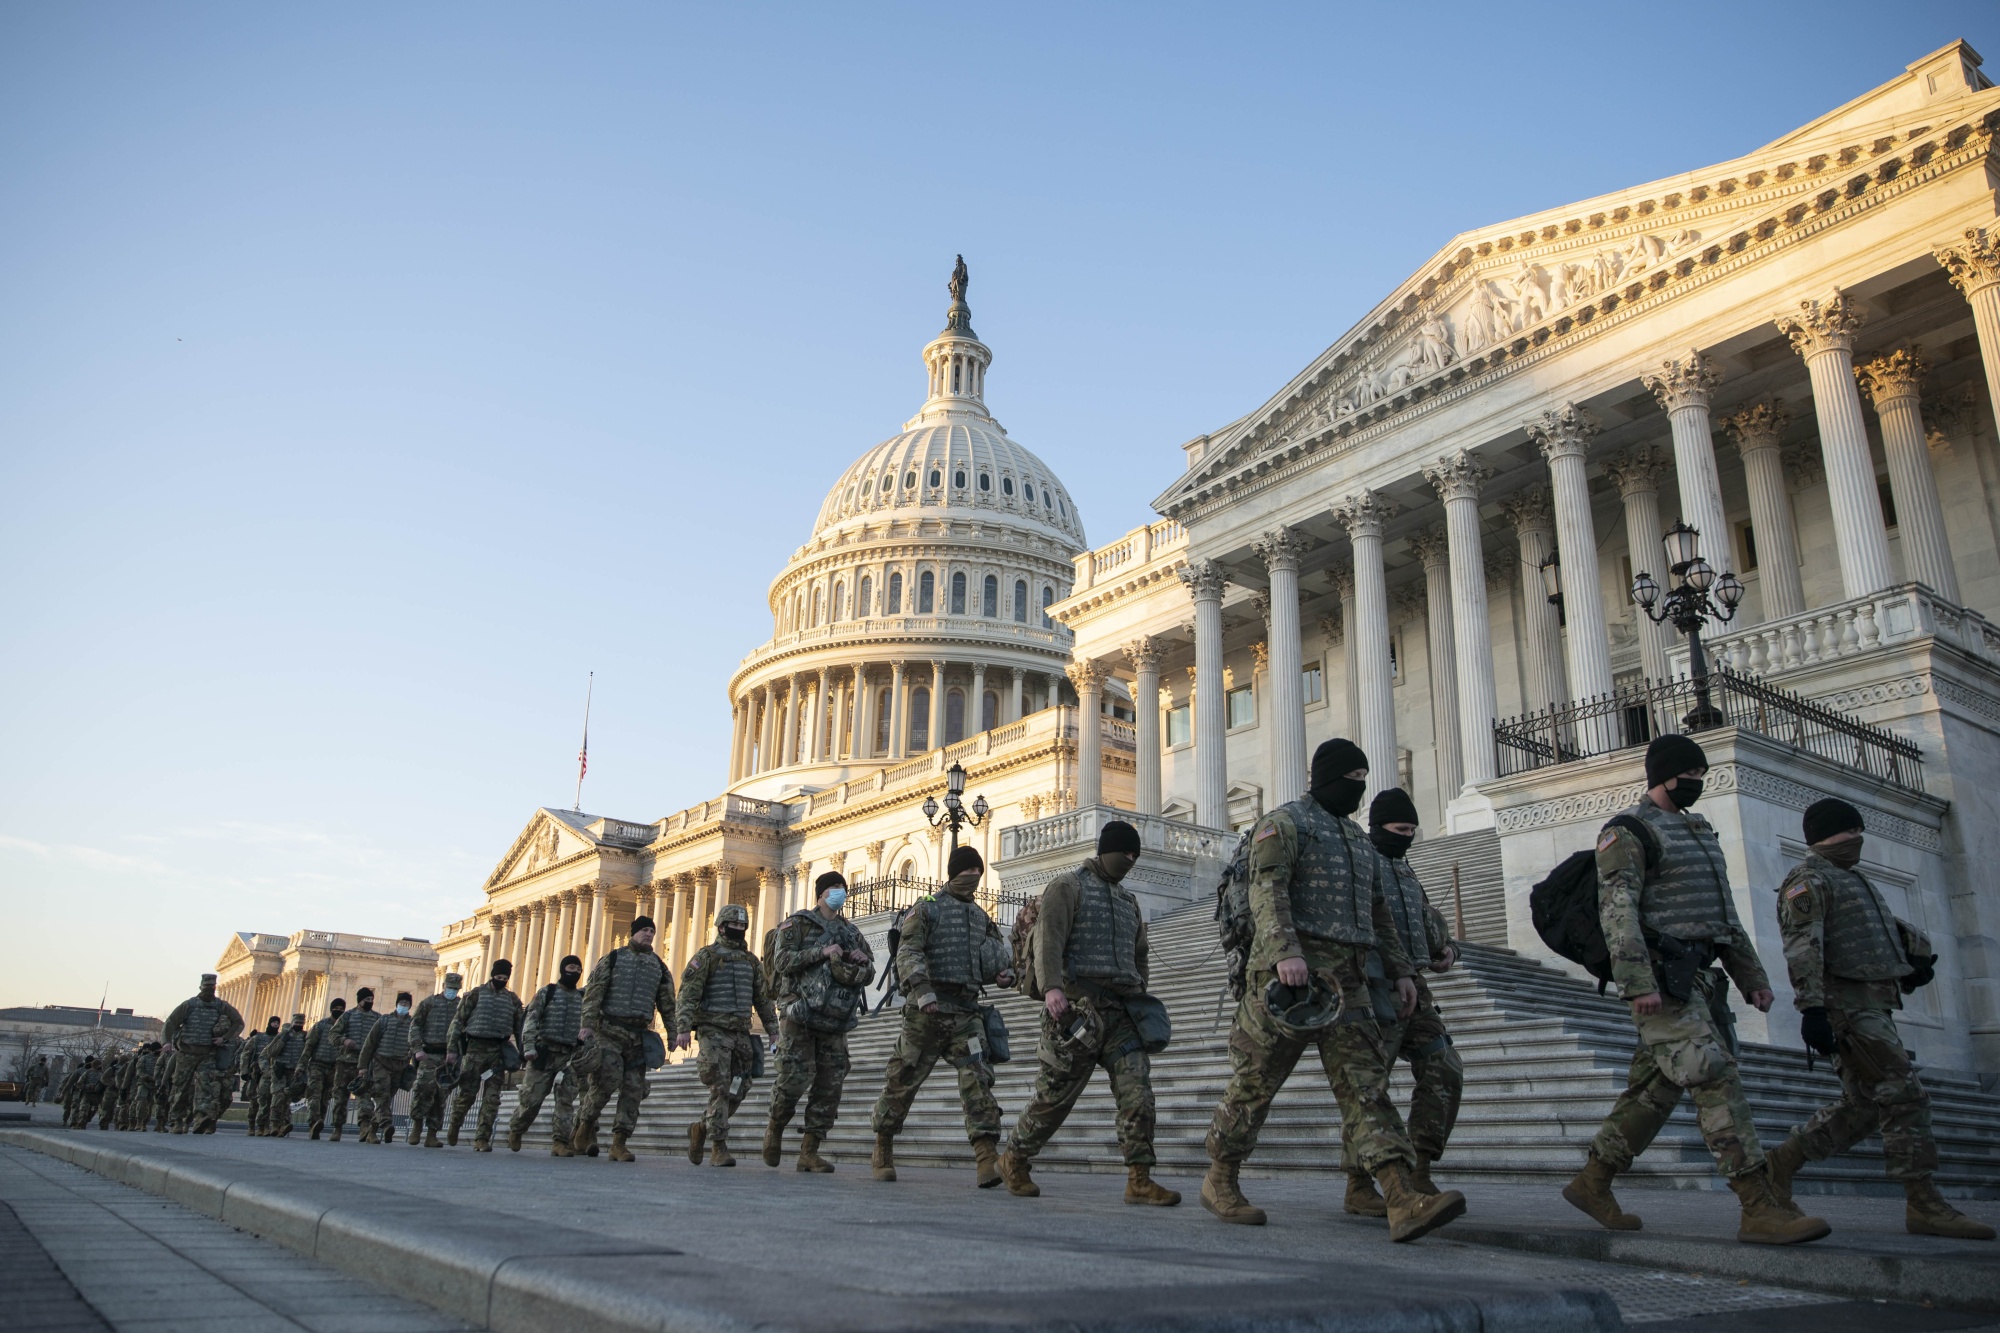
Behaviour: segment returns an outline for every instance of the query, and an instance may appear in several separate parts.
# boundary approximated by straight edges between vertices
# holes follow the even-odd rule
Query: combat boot
[[[1347,1172],[1347,1186],[1343,1206],[1345,1212],[1352,1215],[1374,1218],[1387,1218],[1388,1208],[1377,1189],[1371,1176],[1364,1170],[1355,1167]]]
[[[990,1137],[984,1137],[973,1141],[972,1145],[975,1156],[977,1177],[976,1182],[978,1189],[991,1188],[1001,1183],[997,1146],[997,1139]]]
[[[447,1133],[447,1142],[449,1146],[457,1146],[464,1119],[463,1115],[454,1115],[449,1123]]]
[[[492,1149],[490,1141],[486,1138],[476,1137],[472,1143],[473,1152],[482,1153],[490,1153]]]
[[[523,1132],[520,1127],[510,1126],[507,1135],[507,1145],[511,1152],[520,1152],[522,1145],[522,1136]]]
[[[729,1151],[725,1136],[719,1135],[713,1138],[710,1145],[710,1164],[717,1167],[734,1167],[737,1161]]]
[[[762,1146],[762,1158],[767,1167],[776,1168],[781,1164],[782,1152],[783,1126],[774,1119],[767,1121]]]
[[[395,1140],[395,1130],[393,1121],[385,1126],[382,1132],[381,1142],[385,1144],[392,1144]]]
[[[1030,1161],[1010,1149],[998,1158],[998,1171],[1010,1194],[1020,1197],[1037,1197],[1042,1192],[1032,1178]]]
[[[565,1158],[573,1157],[575,1153],[563,1136],[557,1135],[551,1138],[551,1156]]]
[[[274,1136],[281,1138],[290,1136],[294,1128],[293,1124],[287,1119],[275,1132]]]
[[[1455,1191],[1425,1194],[1418,1190],[1412,1180],[1410,1170],[1402,1161],[1392,1160],[1377,1167],[1375,1175],[1382,1189],[1387,1208],[1393,1242],[1413,1241],[1464,1215],[1467,1203],[1462,1193]]]
[[[796,1171],[813,1173],[832,1173],[835,1169],[834,1165],[819,1155],[820,1135],[807,1133],[803,1136],[800,1149],[796,1161]]]
[[[1254,1206],[1243,1196],[1238,1185],[1239,1163],[1212,1160],[1199,1194],[1203,1207],[1224,1222],[1242,1225],[1263,1226],[1267,1219],[1264,1210]]]
[[[314,1141],[320,1140],[322,1135],[323,1126],[321,1122],[313,1122],[310,1126],[310,1139]]]
[[[1413,1187],[1420,1193],[1431,1195],[1441,1193],[1430,1177],[1431,1160],[1419,1153],[1416,1165],[1410,1171],[1410,1180]]]
[[[341,1141],[344,1127],[337,1123],[328,1134],[328,1141],[337,1143]]]
[[[441,1148],[445,1146],[439,1138],[436,1127],[429,1127],[426,1132],[423,1146],[427,1148]]]
[[[1906,1229],[1909,1233],[1950,1238],[1989,1241],[1997,1236],[1994,1228],[1965,1215],[1954,1208],[1940,1195],[1931,1178],[1906,1182]]]
[[[1146,1165],[1128,1165],[1128,1181],[1123,1199],[1128,1204],[1139,1204],[1155,1206],[1176,1206],[1181,1200],[1181,1193],[1166,1188],[1153,1181]]]
[[[871,1160],[872,1176],[875,1181],[894,1182],[897,1178],[893,1155],[893,1134],[877,1133]]]
[[[377,1132],[372,1125],[362,1130],[358,1142],[362,1144],[375,1144],[380,1142]]]
[[[701,1165],[703,1153],[706,1142],[706,1128],[704,1120],[697,1120],[688,1126],[688,1158],[691,1164],[697,1166]]]
[[[1744,1243],[1784,1245],[1815,1241],[1830,1234],[1830,1226],[1822,1219],[1806,1216],[1775,1190],[1767,1169],[1760,1165],[1756,1170],[1730,1179],[1728,1183],[1741,1202],[1742,1212],[1737,1240]]]
[[[1619,1231],[1635,1231],[1642,1228],[1642,1221],[1638,1216],[1624,1212],[1613,1194],[1611,1185],[1616,1173],[1592,1151],[1583,1169],[1562,1190],[1562,1197],[1606,1228]]]
[[[1766,1163],[1773,1191],[1781,1199],[1788,1202],[1792,1201],[1792,1179],[1808,1161],[1801,1138],[1795,1132],[1778,1146],[1766,1151]]]
[[[570,1146],[575,1155],[594,1156],[598,1145],[595,1121],[580,1122],[573,1128]]]
[[[609,1161],[633,1163],[636,1159],[627,1146],[628,1131],[614,1129],[612,1140],[607,1153]]]
[[[170,1128],[170,1133],[175,1134],[185,1134],[189,1131],[184,1123],[176,1123]]]

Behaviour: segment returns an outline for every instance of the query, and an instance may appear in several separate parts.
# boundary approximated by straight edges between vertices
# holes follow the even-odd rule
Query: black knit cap
[[[967,871],[984,869],[984,862],[977,850],[969,846],[962,846],[955,849],[950,855],[947,866],[948,877],[954,877]]]
[[[563,957],[558,966],[559,973],[574,964],[580,972],[582,968],[582,961],[579,956],[572,954]]]
[[[1106,823],[1099,833],[1096,846],[1097,854],[1120,853],[1139,854],[1142,849],[1141,838],[1137,829],[1129,823],[1121,820],[1113,820]]]
[[[357,1003],[363,1000],[373,1000],[375,992],[371,987],[360,987],[356,993],[356,999]]]
[[[1390,788],[1382,791],[1374,799],[1370,806],[1369,821],[1371,829],[1378,829],[1388,824],[1403,823],[1419,824],[1418,813],[1413,801],[1407,792],[1400,788]]]
[[[1344,738],[1335,738],[1323,742],[1316,750],[1311,761],[1310,784],[1312,788],[1319,788],[1357,768],[1365,769],[1370,767],[1366,754],[1357,744]]]
[[[1863,816],[1855,806],[1839,798],[1826,798],[1814,803],[1804,812],[1803,829],[1805,840],[1808,844],[1815,844],[1842,832],[1864,830]]]
[[[346,1007],[346,1002],[344,998],[336,998],[331,1001],[329,1008],[333,1012],[342,1012]]]
[[[1687,736],[1676,734],[1664,734],[1653,739],[1647,749],[1645,759],[1645,776],[1648,787],[1656,787],[1690,770],[1706,767],[1708,763],[1705,753],[1701,746]]]
[[[824,895],[830,888],[847,888],[847,882],[842,874],[837,871],[829,871],[823,873],[816,878],[814,886],[816,896]]]
[[[490,976],[511,976],[513,965],[510,960],[502,958],[496,961],[490,969]]]
[[[634,934],[643,929],[656,929],[656,925],[653,919],[648,915],[642,914],[634,917],[627,935]]]

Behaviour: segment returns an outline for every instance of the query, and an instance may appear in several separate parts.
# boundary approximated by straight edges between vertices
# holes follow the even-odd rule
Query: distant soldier
[[[589,1080],[571,1139],[573,1153],[596,1156],[597,1128],[604,1107],[616,1096],[610,1161],[633,1162],[626,1140],[636,1127],[639,1104],[648,1094],[646,1041],[656,1014],[672,1035],[675,1023],[675,987],[667,965],[652,949],[656,929],[650,916],[639,915],[632,922],[627,945],[602,956],[588,974],[579,1038],[587,1045],[572,1058],[572,1067]],[[684,1038],[673,1037],[675,1047],[686,1047]]]
[[[579,956],[567,955],[560,962],[558,980],[544,985],[526,1007],[522,1035],[523,1078],[506,1138],[511,1151],[519,1152],[523,1136],[533,1123],[551,1090],[556,1096],[551,1153],[559,1157],[573,1156],[569,1141],[573,1133],[577,1076],[570,1063],[579,1046],[585,995],[580,988],[583,967]]]
[[[698,1046],[698,1073],[709,1094],[704,1115],[688,1125],[689,1161],[699,1166],[705,1141],[709,1146],[711,1164],[724,1168],[736,1165],[726,1143],[730,1118],[750,1088],[757,1053],[749,1022],[753,1009],[773,1038],[779,1026],[759,962],[747,946],[748,912],[734,903],[722,905],[715,914],[716,939],[698,950],[684,968],[678,995],[675,1030],[684,1041],[692,1034]]]
[[[114,1123],[124,1078],[128,1070],[129,1057],[125,1054],[114,1050],[107,1055],[102,1074],[102,1086],[98,1106],[98,1128],[102,1131],[108,1131]]]
[[[998,1166],[1010,1194],[1035,1197],[1041,1192],[1030,1173],[1033,1159],[1065,1121],[1097,1068],[1105,1069],[1114,1095],[1116,1136],[1128,1171],[1127,1204],[1175,1206],[1182,1196],[1152,1181],[1156,1114],[1146,1042],[1128,1005],[1145,997],[1150,965],[1146,926],[1138,899],[1121,884],[1141,856],[1139,831],[1123,820],[1110,820],[1099,832],[1094,857],[1054,878],[1042,892],[1033,924],[1029,989],[1043,998],[1038,1076],[1031,1102],[1019,1115]]]
[[[363,1141],[371,1141],[372,1121],[363,1118],[363,1100],[358,1094],[357,1084],[361,1069],[360,1048],[381,1016],[374,1011],[374,992],[369,986],[357,989],[355,1004],[335,1019],[329,1031],[337,1060],[332,1079],[332,1119],[329,1140],[338,1143],[342,1138],[350,1094],[356,1094],[357,1126]]]
[[[126,1131],[144,1130],[151,1113],[151,1089],[156,1061],[156,1044],[149,1040],[135,1048],[121,1083],[117,1128]]]
[[[1710,1009],[1720,983],[1710,963],[1719,960],[1750,1003],[1767,1012],[1774,998],[1750,938],[1738,919],[1721,844],[1704,817],[1687,813],[1702,793],[1707,767],[1705,751],[1686,735],[1656,736],[1645,755],[1646,791],[1637,805],[1606,824],[1596,843],[1600,919],[1615,983],[1631,1010],[1639,1041],[1628,1070],[1628,1083],[1592,1142],[1586,1166],[1563,1190],[1563,1198],[1610,1230],[1637,1230],[1641,1219],[1623,1212],[1611,1190],[1612,1181],[1652,1142],[1684,1095],[1693,1094],[1698,1126],[1717,1166],[1741,1202],[1740,1242],[1787,1245],[1820,1239],[1831,1232],[1826,1221],[1803,1215],[1772,1180],[1728,1042]]]
[[[997,1143],[1003,1113],[991,1090],[994,1074],[985,1043],[985,1030],[979,1000],[986,983],[1013,984],[1011,961],[995,923],[974,900],[985,865],[976,848],[959,847],[950,854],[943,892],[924,898],[905,914],[894,964],[906,1002],[902,1012],[902,1024],[871,1119],[876,1141],[871,1163],[874,1180],[894,1181],[893,1140],[903,1126],[914,1098],[940,1057],[956,1068],[966,1132],[975,1154],[978,1187],[985,1188],[1000,1184]]]
[[[244,1029],[244,1020],[235,1008],[215,995],[216,974],[202,974],[197,995],[177,1005],[164,1022],[163,1041],[175,1050],[173,1091],[170,1117],[172,1133],[213,1133],[220,1110],[222,1068],[219,1063]]]
[[[803,1135],[796,1165],[801,1172],[829,1173],[835,1169],[817,1150],[835,1122],[844,1081],[850,1069],[847,1036],[875,971],[872,954],[858,930],[841,913],[848,890],[842,874],[829,870],[815,881],[816,905],[794,914],[774,932],[770,965],[780,1016],[780,1044],[763,1147],[763,1161],[773,1168],[781,1162],[783,1134],[801,1098],[807,1099]]]
[[[65,1074],[57,1088],[56,1097],[62,1113],[61,1122],[64,1127],[70,1127],[73,1118],[83,1067],[82,1063],[71,1057]]]
[[[88,1129],[102,1096],[104,1070],[97,1056],[88,1054],[77,1070],[70,1100],[69,1123],[73,1128]]]
[[[417,1071],[412,1092],[408,1141],[414,1146],[419,1142],[417,1131],[420,1125],[424,1131],[422,1146],[439,1149],[444,1146],[438,1135],[443,1126],[447,1091],[441,1080],[447,1069],[448,1037],[458,1004],[462,977],[457,971],[445,974],[443,991],[418,1004],[414,1016],[419,1049],[416,1055]]]
[[[454,1146],[475,1098],[481,1103],[472,1147],[478,1152],[489,1152],[506,1070],[504,1047],[519,1036],[522,1019],[522,1002],[508,987],[513,968],[510,961],[502,958],[493,964],[488,982],[462,995],[448,1035],[448,1060],[457,1067],[457,1089],[452,1110],[447,1141]]]
[[[393,1099],[410,1064],[416,1036],[411,992],[398,992],[393,1011],[381,1017],[365,1037],[358,1058],[358,1077],[362,1090],[358,1113],[364,1143],[392,1143],[394,1138]],[[411,1135],[415,1137],[413,1121]]]
[[[252,1108],[253,1119],[265,1135],[277,1137],[289,1136],[293,1129],[292,1108],[296,1087],[303,1081],[302,1068],[307,1037],[304,1013],[295,1013],[287,1027],[265,1045],[262,1056],[261,1102]]]
[[[164,1133],[168,1131],[172,1097],[174,1059],[172,1052],[166,1050],[163,1042],[155,1040],[154,1044],[155,1058],[153,1082],[153,1132]]]
[[[263,1075],[262,1054],[266,1046],[281,1031],[282,1021],[278,1015],[268,1016],[266,1027],[260,1031],[252,1034],[239,1046],[236,1065],[248,1119],[248,1135],[259,1136],[264,1132],[256,1113],[261,1095],[261,1083]]]
[[[309,1031],[301,1058],[307,1088],[310,1139],[321,1139],[329,1102],[333,1094],[339,1058],[339,1043],[333,1032],[334,1025],[346,1011],[346,1000],[336,997],[330,1002],[328,1016],[317,1021]]]
[[[50,1074],[46,1055],[40,1055],[26,1068],[24,1080],[26,1099],[28,1106],[38,1105],[49,1082]]]
[[[1865,829],[1860,811],[1847,801],[1828,798],[1807,808],[1802,827],[1808,851],[1778,890],[1778,915],[1804,1043],[1820,1054],[1832,1056],[1842,1084],[1842,1099],[1821,1109],[1766,1156],[1774,1184],[1789,1196],[1792,1176],[1808,1162],[1825,1161],[1880,1130],[1887,1176],[1906,1188],[1906,1228],[1910,1233],[1993,1241],[1996,1230],[1957,1211],[1939,1193],[1933,1181],[1939,1158],[1932,1132],[1930,1102],[1893,1017],[1902,997],[1933,980],[1936,960],[1921,932],[1891,915],[1880,891],[1859,868]]]

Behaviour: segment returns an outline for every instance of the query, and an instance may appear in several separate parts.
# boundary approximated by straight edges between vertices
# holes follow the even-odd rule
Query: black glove
[[[1822,1006],[1814,1006],[1803,1011],[1800,1028],[1803,1041],[1812,1050],[1822,1055],[1833,1055],[1837,1049],[1837,1039],[1826,1008]]]
[[[1913,968],[1912,972],[1899,980],[1899,987],[1905,995],[1933,982],[1935,975],[1935,966],[1938,954],[1912,956],[1907,959]]]

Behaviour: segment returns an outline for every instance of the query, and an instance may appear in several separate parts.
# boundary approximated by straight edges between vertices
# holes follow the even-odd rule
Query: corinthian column
[[[1586,472],[1587,441],[1598,429],[1583,410],[1572,403],[1542,415],[1526,427],[1549,463],[1562,567],[1570,685],[1575,701],[1609,695],[1612,689],[1608,634],[1601,600],[1599,567]]]
[[[902,659],[892,662],[892,683],[890,695],[890,719],[888,757],[894,759],[904,758],[907,752],[907,714],[905,670],[907,665]]]
[[[1529,712],[1566,705],[1569,700],[1559,613],[1542,592],[1541,566],[1555,551],[1555,519],[1548,486],[1536,483],[1501,502],[1502,512],[1515,527],[1525,616],[1525,649]]]
[[[1658,509],[1659,484],[1666,466],[1659,452],[1649,445],[1633,448],[1606,464],[1605,472],[1617,487],[1624,505],[1626,536],[1634,573],[1653,570],[1663,552],[1659,539],[1662,533]],[[1635,607],[1636,626],[1641,650],[1642,674],[1647,681],[1667,680],[1666,625],[1656,623]]]
[[[1857,382],[1871,399],[1880,420],[1908,578],[1924,584],[1953,604],[1960,604],[1961,598],[1926,440],[1920,407],[1922,380],[1927,368],[1921,357],[1921,347],[1893,351],[1856,368]]]
[[[1304,727],[1301,630],[1299,621],[1298,566],[1305,543],[1292,529],[1280,527],[1257,541],[1253,547],[1266,565],[1270,583],[1268,620],[1272,726],[1270,791],[1269,806],[1289,802],[1303,793],[1308,779]]]
[[[1077,801],[1079,808],[1102,804],[1102,700],[1103,670],[1094,661],[1080,660],[1069,664],[1068,674],[1079,696]]]
[[[1159,696],[1160,679],[1158,646],[1152,638],[1143,636],[1125,645],[1125,653],[1135,673],[1134,700],[1135,712],[1136,783],[1135,804],[1140,814],[1159,815],[1162,806],[1161,747]]]
[[[1365,489],[1339,502],[1332,515],[1347,528],[1353,548],[1356,612],[1354,631],[1359,678],[1360,720],[1358,741],[1370,760],[1367,796],[1398,784],[1398,771],[1387,595],[1383,557],[1383,530],[1394,504],[1375,491]]]
[[[1411,546],[1424,571],[1438,786],[1441,805],[1449,802],[1463,786],[1463,753],[1447,525],[1437,524],[1411,537]]]
[[[1657,374],[1642,375],[1642,382],[1651,389],[1670,419],[1683,520],[1702,534],[1706,558],[1719,571],[1732,569],[1734,563],[1722,505],[1710,421],[1710,395],[1720,377],[1713,361],[1692,349],[1686,358],[1666,361]]]
[[[984,695],[986,691],[986,665],[983,661],[974,664],[971,695],[967,705],[965,733],[967,737],[975,736],[988,729],[984,725]]]
[[[528,909],[525,958],[522,967],[525,977],[525,982],[517,981],[517,989],[531,993],[533,988],[542,983],[542,960],[544,936],[546,927],[546,904],[538,901]]]
[[[1196,657],[1195,724],[1196,768],[1196,818],[1208,827],[1227,830],[1230,826],[1226,797],[1226,772],[1221,601],[1226,581],[1222,568],[1210,559],[1192,561],[1179,571],[1193,601]]]
[[[1743,459],[1752,515],[1752,537],[1756,546],[1761,598],[1765,620],[1778,620],[1801,614],[1805,609],[1795,525],[1786,480],[1782,436],[1790,420],[1781,399],[1752,404],[1725,418],[1722,424],[1735,442]]]
[[[1863,318],[1848,296],[1837,289],[1826,301],[1801,300],[1796,311],[1778,314],[1775,321],[1807,363],[1833,515],[1844,596],[1850,600],[1883,590],[1892,584],[1884,521],[1857,388],[1852,373],[1852,347]]]
[[[930,662],[931,670],[930,702],[927,743],[932,750],[944,747],[944,672],[945,662],[934,658]]]
[[[1468,786],[1493,779],[1497,774],[1492,729],[1498,711],[1479,510],[1480,490],[1491,471],[1475,455],[1462,449],[1423,470],[1444,503],[1450,582],[1451,619],[1455,656],[1463,782]],[[1445,793],[1447,803],[1458,793]]]
[[[808,748],[809,757],[815,762],[822,762],[828,758],[827,749],[832,737],[831,717],[830,668],[822,667],[820,671],[810,717],[812,728]]]
[[[1995,234],[1982,227],[1966,230],[1964,244],[1935,248],[1934,255],[1972,307],[1977,335],[1989,391],[1989,405],[2000,407],[2000,245],[1996,245]]]
[[[1350,739],[1358,734],[1360,707],[1359,684],[1353,628],[1356,616],[1354,572],[1351,561],[1331,566],[1327,573],[1335,588],[1340,608],[1339,632],[1336,640],[1342,648],[1343,710],[1339,731]]]
[[[762,699],[762,717],[761,734],[754,771],[761,773],[776,767],[776,697],[774,688],[769,681],[760,687]]]

